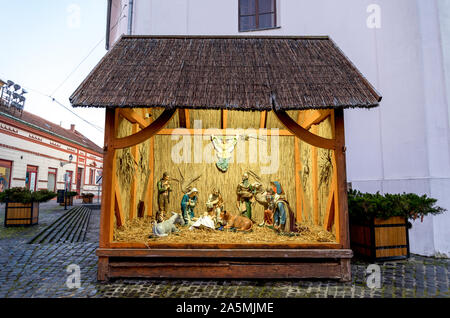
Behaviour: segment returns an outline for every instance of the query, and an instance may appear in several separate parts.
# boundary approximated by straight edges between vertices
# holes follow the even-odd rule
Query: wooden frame
[[[100,246],[97,252],[99,257],[98,280],[105,280],[115,277],[219,278],[303,278],[307,277],[322,278],[336,278],[346,281],[350,280],[350,260],[352,253],[350,249],[349,238],[345,166],[345,146],[343,109],[310,111],[301,118],[294,120],[284,111],[275,111],[276,116],[287,129],[279,131],[286,136],[293,136],[314,146],[332,150],[333,154],[333,175],[327,203],[327,212],[322,224],[328,231],[334,227],[337,243],[297,244],[201,244],[192,243],[182,244],[152,243],[148,245],[134,242],[124,243],[113,242],[114,220],[119,225],[123,221],[116,181],[116,150],[127,147],[134,147],[141,142],[150,139],[150,162],[153,163],[153,139],[154,135],[205,133],[190,128],[188,110],[178,109],[181,129],[163,129],[175,113],[176,109],[165,110],[155,121],[147,120],[135,110],[116,109],[107,108],[105,119],[105,138],[103,178],[103,196],[101,213]],[[297,217],[301,220],[304,195],[300,183],[299,171],[301,167],[298,143],[295,143],[295,173],[297,205]],[[133,135],[122,138],[116,138],[117,123],[119,114],[133,124]],[[332,139],[319,137],[314,126],[329,117],[331,118],[334,134]],[[221,110],[221,130],[227,129],[227,110]],[[147,195],[147,216],[152,214],[152,195]],[[151,181],[147,186],[147,193],[153,193],[153,165],[151,165]],[[261,112],[260,128],[266,127],[267,113]],[[318,216],[316,212],[314,220],[318,223]]]
[[[38,224],[39,220],[39,202],[22,203],[12,202],[6,202],[5,207],[4,227],[17,227],[21,226],[25,227],[32,226]]]
[[[410,251],[408,227],[408,222],[407,218],[397,217],[393,217],[386,219],[373,218],[366,221],[350,220],[351,242],[352,249],[355,251],[355,255],[365,258],[372,262],[396,260],[408,259],[410,256]]]

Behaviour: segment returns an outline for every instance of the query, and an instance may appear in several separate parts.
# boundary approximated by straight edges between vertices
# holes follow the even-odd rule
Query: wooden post
[[[295,174],[296,196],[296,212],[297,220],[298,222],[302,222],[302,188],[300,172],[301,170],[300,152],[299,145],[299,140],[298,138],[294,136],[294,145],[295,167]]]
[[[263,111],[262,113],[261,111],[260,118],[260,129],[265,129],[267,125],[267,111]]]
[[[317,147],[313,146],[312,145],[312,150],[311,155],[312,163],[311,167],[312,167],[311,171],[312,175],[312,184],[313,204],[313,210],[314,224],[317,225],[319,224],[319,213],[318,182],[318,151]],[[316,125],[315,125],[311,127],[311,133],[317,135],[318,130]]]
[[[150,174],[147,186],[146,197],[146,215],[151,216],[153,215],[153,202],[154,180],[154,141],[155,137],[151,137],[149,141],[149,172]],[[190,118],[188,113],[186,118]],[[150,123],[153,121],[150,117]],[[187,120],[186,125],[188,125],[188,121]]]
[[[303,192],[303,186],[301,182],[301,177],[300,173],[302,169],[300,154],[300,144],[299,146],[300,139],[294,135],[294,146],[295,168],[295,174],[296,196],[296,210],[297,222],[302,222],[303,218],[302,212],[303,198],[304,197]],[[297,121],[297,123],[301,124],[302,115],[302,111],[299,111]]]
[[[130,191],[130,203],[129,220],[133,220],[135,218],[137,210],[137,180],[138,178],[136,173],[132,177],[132,181]],[[138,160],[138,145],[136,145],[131,148],[131,154],[135,162],[136,163],[137,163]],[[137,124],[133,124],[132,127],[132,134],[138,133],[139,129],[139,125]],[[135,164],[135,168],[138,165],[136,164]]]
[[[221,109],[221,129],[226,129],[227,127],[227,123],[228,115],[227,117],[228,110]]]
[[[106,281],[108,280],[109,268],[109,258],[107,257],[99,257],[98,260],[98,268],[97,277],[98,281]]]
[[[115,110],[112,108],[106,108],[105,121],[104,158],[103,169],[102,192],[102,199],[100,223],[100,239],[99,244],[100,248],[107,248],[112,240],[113,238],[113,214],[114,208],[116,175],[115,155],[116,152],[114,148],[110,147],[110,143],[115,136]]]
[[[349,235],[349,227],[347,193],[346,168],[345,150],[346,152],[345,143],[344,118],[344,113],[343,109],[336,109],[334,117],[335,127],[335,140],[336,144],[335,155],[336,160],[337,190],[335,200],[336,198],[338,208],[335,212],[336,216],[335,229],[336,227],[336,237],[345,250],[346,249],[350,248]]]
[[[185,128],[190,129],[190,119],[189,110],[187,109],[180,109],[178,110],[179,118],[179,125],[181,128]]]

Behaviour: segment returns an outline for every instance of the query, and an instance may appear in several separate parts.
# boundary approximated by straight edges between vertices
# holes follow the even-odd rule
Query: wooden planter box
[[[5,227],[20,226],[30,226],[38,224],[39,212],[39,202],[34,202],[25,204],[21,203],[11,202],[7,202],[5,208],[5,218],[4,223]]]
[[[396,260],[406,259],[410,257],[407,219],[402,217],[392,217],[386,220],[376,218],[368,222],[356,222],[350,218],[350,240],[352,249],[356,255],[369,259],[373,262],[377,261]]]
[[[67,202],[67,206],[73,206],[73,198],[75,197],[71,196],[73,197],[68,197],[66,198]],[[66,203],[62,202],[61,201],[60,206],[64,206],[65,204]]]
[[[93,197],[82,197],[82,203],[85,204],[92,204],[93,202]]]

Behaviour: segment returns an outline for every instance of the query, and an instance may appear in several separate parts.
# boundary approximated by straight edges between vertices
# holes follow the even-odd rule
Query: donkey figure
[[[176,228],[175,224],[179,224],[183,226],[185,223],[183,218],[180,214],[173,212],[172,211],[172,216],[167,220],[156,224],[154,223],[152,228],[153,234],[154,236],[163,237],[167,236],[173,232],[177,232],[180,231]]]

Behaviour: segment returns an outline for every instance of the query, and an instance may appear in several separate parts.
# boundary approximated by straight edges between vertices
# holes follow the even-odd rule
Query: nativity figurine
[[[239,231],[244,231],[249,232],[252,228],[253,222],[249,218],[242,216],[238,215],[234,215],[226,211],[223,211],[220,216],[221,218],[224,222],[226,224],[224,228],[226,229],[230,229],[234,228]]]
[[[213,189],[212,193],[210,194],[206,203],[207,212],[215,222],[216,224],[220,223],[220,214],[222,211],[224,207],[224,202],[221,194],[219,190],[217,189]]]
[[[154,223],[152,229],[152,234],[150,237],[154,236],[159,237],[165,237],[172,233],[177,232],[179,231],[175,225],[176,224],[184,225],[184,221],[180,214],[178,213],[172,212],[172,216],[167,220],[160,223]]]
[[[192,188],[190,191],[183,195],[183,197],[181,203],[181,207],[182,215],[186,225],[190,224],[192,220],[195,216],[194,209],[197,203],[198,199],[197,194],[198,196],[198,191],[196,188]]]
[[[237,187],[236,193],[237,195],[237,207],[240,213],[244,216],[251,220],[252,218],[252,207],[253,191],[253,187],[250,183],[248,174],[244,173],[242,177],[242,181]]]
[[[162,222],[165,220],[169,205],[170,201],[170,193],[172,190],[169,181],[170,181],[170,177],[168,173],[164,171],[162,178],[157,182],[158,200],[158,211],[156,219],[157,219],[157,222]]]

